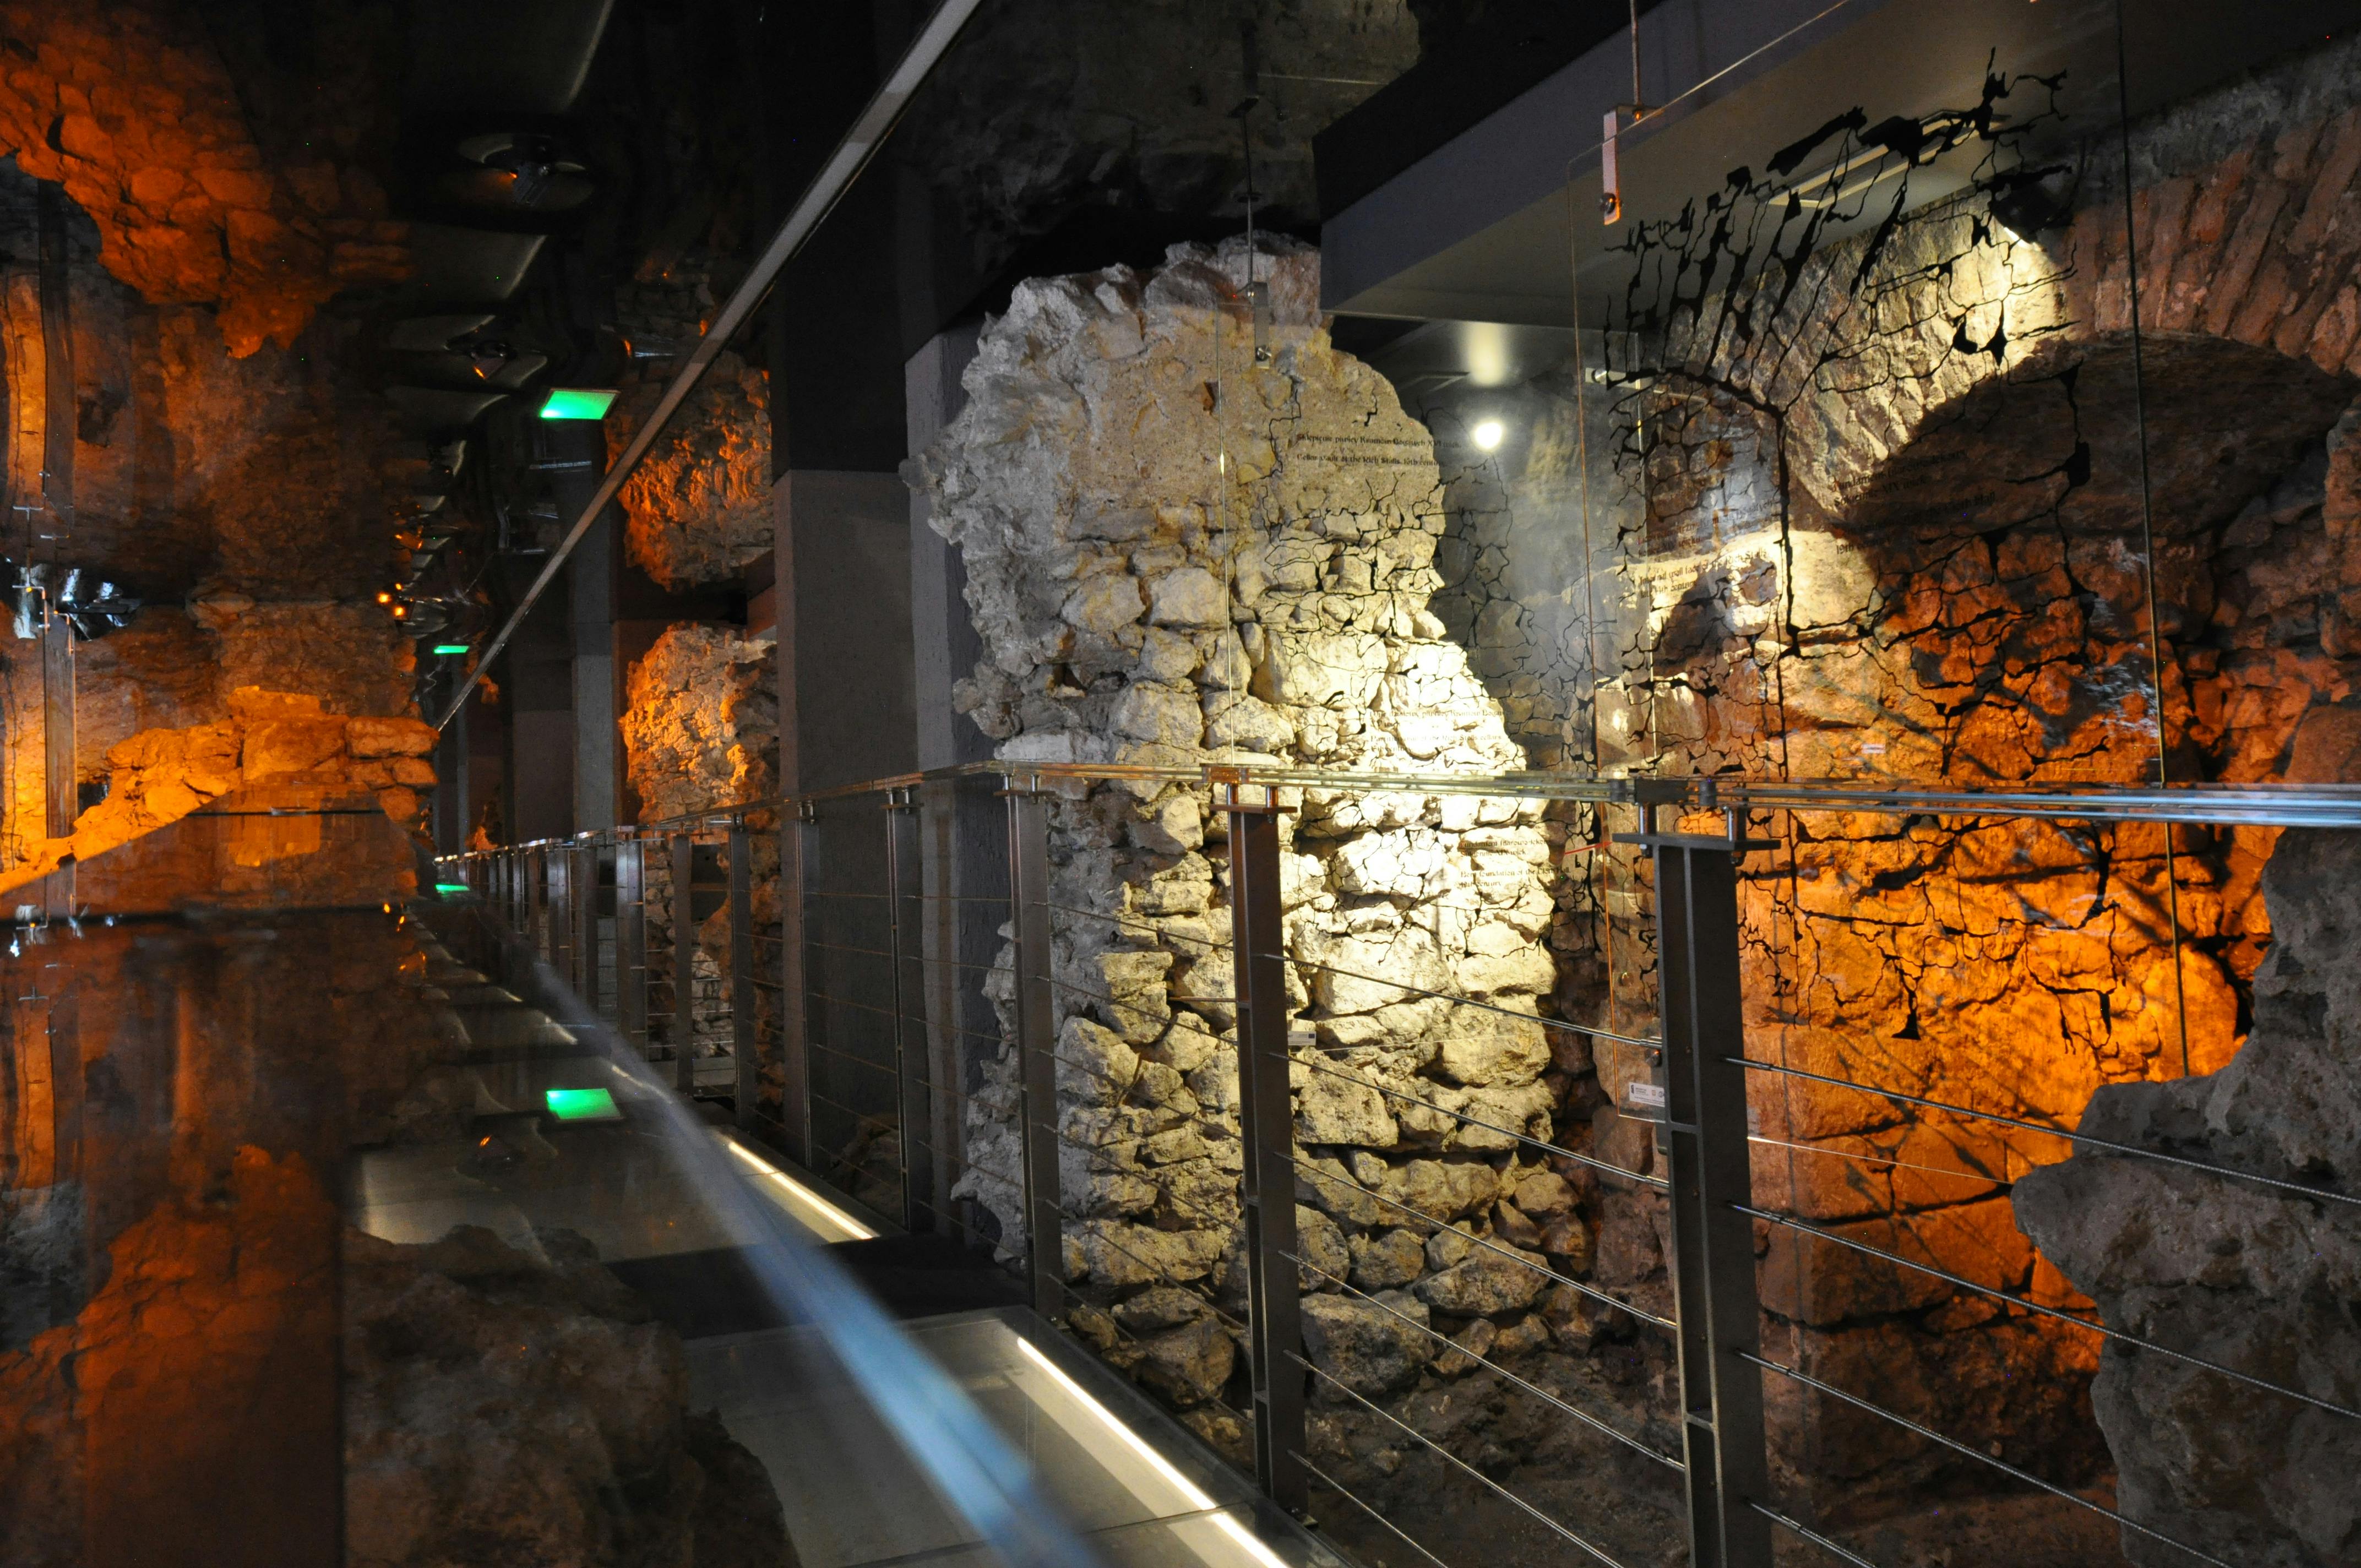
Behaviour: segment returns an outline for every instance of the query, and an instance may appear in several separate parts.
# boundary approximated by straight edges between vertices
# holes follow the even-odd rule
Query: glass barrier
[[[1117,1453],[1088,1518],[1045,1490],[1033,1421],[1110,1422],[1082,1370],[976,1323],[939,1348],[909,1332],[828,1246],[878,1235],[862,1212],[704,1113],[664,1058],[652,1064],[475,900],[416,896],[419,850],[378,810],[282,792],[234,796],[66,872],[9,929],[0,1157],[0,1557],[13,1563],[132,1564],[175,1540],[207,1563],[310,1564],[506,1560],[860,1563],[930,1552],[978,1562],[1175,1561],[1170,1552],[1092,1543],[1156,1527],[1182,1542],[1251,1507],[1143,1442],[1130,1469]],[[565,891],[598,889],[600,860],[578,846],[540,859],[561,894],[516,904],[541,952],[573,964],[568,935],[589,931],[611,968],[614,923]],[[894,1264],[854,1258],[873,1285]]]

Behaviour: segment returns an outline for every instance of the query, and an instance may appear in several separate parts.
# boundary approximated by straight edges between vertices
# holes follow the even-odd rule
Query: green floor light
[[[599,1122],[621,1120],[621,1113],[609,1091],[604,1088],[552,1088],[545,1091],[544,1099],[549,1113],[560,1122]]]
[[[548,393],[538,416],[544,420],[603,420],[618,393],[613,389],[552,388]]]
[[[473,890],[468,883],[434,883],[437,894],[447,897],[469,893]]]
[[[470,649],[470,643],[439,643],[433,645],[431,652],[437,655],[452,655],[467,653]]]

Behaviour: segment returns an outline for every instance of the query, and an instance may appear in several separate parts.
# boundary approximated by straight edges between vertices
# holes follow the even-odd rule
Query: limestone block
[[[1123,1099],[1138,1073],[1139,1058],[1120,1035],[1079,1014],[1068,1019],[1059,1036],[1059,1053],[1062,1059],[1055,1067],[1061,1097],[1096,1104],[1112,1104]]]
[[[355,758],[422,757],[431,754],[440,738],[434,727],[421,720],[401,718],[356,717],[346,719],[346,749]]]
[[[343,753],[347,721],[335,718],[268,719],[252,725],[246,733],[240,764],[249,781],[302,772],[318,766]]]
[[[1118,1287],[1189,1281],[1206,1277],[1221,1255],[1224,1245],[1218,1234],[1211,1231],[1167,1231],[1115,1220],[1088,1220],[1074,1227],[1070,1234],[1078,1248],[1079,1276],[1094,1283]]]
[[[1351,1284],[1372,1292],[1411,1284],[1425,1270],[1424,1250],[1417,1238],[1406,1230],[1393,1229],[1368,1235],[1356,1234],[1349,1238]]]
[[[1115,1321],[1138,1333],[1153,1333],[1195,1322],[1212,1315],[1212,1308],[1199,1293],[1176,1287],[1159,1285],[1127,1298],[1113,1309],[1112,1315]]]
[[[1575,1194],[1571,1186],[1563,1177],[1543,1168],[1525,1175],[1514,1188],[1513,1200],[1517,1207],[1530,1217],[1545,1218],[1569,1212],[1574,1207]]]
[[[1137,621],[1147,607],[1137,580],[1126,574],[1102,574],[1087,579],[1068,597],[1059,612],[1066,621],[1106,636]]]
[[[1318,1209],[1299,1203],[1296,1207],[1298,1233],[1298,1254],[1303,1265],[1300,1271],[1300,1288],[1305,1292],[1338,1288],[1336,1282],[1346,1279],[1353,1261],[1344,1233],[1334,1220]]]
[[[1230,622],[1228,593],[1219,579],[1202,566],[1189,565],[1159,576],[1147,584],[1150,619],[1156,625],[1191,628],[1226,627]]]
[[[1204,723],[1196,694],[1189,688],[1140,681],[1126,686],[1117,697],[1109,718],[1115,733],[1144,742],[1172,747],[1196,747],[1203,737]]]
[[[1340,1295],[1320,1294],[1307,1297],[1302,1303],[1302,1332],[1311,1361],[1323,1374],[1365,1398],[1378,1398],[1408,1386],[1430,1360],[1433,1341],[1421,1330],[1431,1321],[1425,1302],[1408,1292],[1386,1290],[1368,1302]],[[1317,1377],[1312,1384],[1316,1401],[1333,1404],[1351,1403],[1334,1388]]]
[[[1531,943],[1505,954],[1470,954],[1455,966],[1455,976],[1459,992],[1472,997],[1492,998],[1512,993],[1543,993],[1554,989],[1556,978],[1555,964],[1547,948]]]
[[[1214,1400],[1230,1379],[1236,1359],[1236,1345],[1226,1328],[1209,1316],[1142,1342],[1137,1376],[1183,1408]]]
[[[1438,1069],[1459,1085],[1521,1084],[1533,1081],[1551,1063],[1548,1032],[1539,1021],[1479,1008],[1453,1008],[1436,1058]]]
[[[1233,749],[1271,756],[1285,756],[1294,746],[1298,738],[1297,728],[1285,710],[1248,695],[1233,691],[1210,692],[1202,702],[1205,719],[1204,744],[1214,749]]]
[[[1499,1195],[1498,1177],[1488,1165],[1454,1160],[1413,1159],[1389,1171],[1383,1196],[1432,1221],[1445,1222],[1477,1212]],[[1393,1209],[1389,1212],[1400,1217],[1401,1211]]]
[[[1548,1084],[1540,1081],[1515,1085],[1496,1084],[1466,1090],[1436,1089],[1436,1102],[1466,1117],[1452,1130],[1444,1146],[1455,1151],[1507,1151],[1520,1147],[1519,1137],[1545,1142],[1550,1135],[1557,1096]]]
[[[1338,891],[1350,894],[1376,894],[1408,899],[1431,897],[1436,892],[1444,871],[1445,857],[1441,842],[1431,833],[1415,830],[1368,833],[1344,842],[1330,863],[1330,873]]]
[[[1361,1230],[1388,1221],[1387,1216],[1393,1212],[1378,1202],[1337,1158],[1329,1155],[1306,1155],[1307,1170],[1300,1168],[1295,1184],[1298,1201],[1312,1203],[1347,1226]]]
[[[1475,1246],[1459,1262],[1439,1273],[1424,1277],[1413,1288],[1416,1295],[1434,1310],[1455,1314],[1487,1314],[1521,1310],[1532,1304],[1550,1280],[1540,1270],[1547,1265],[1540,1255],[1510,1247],[1506,1254],[1495,1247]]]
[[[1296,1094],[1296,1135],[1301,1142],[1312,1145],[1347,1145],[1380,1148],[1392,1147],[1398,1141],[1398,1133],[1388,1098],[1373,1087],[1338,1076],[1334,1071],[1310,1071]]]

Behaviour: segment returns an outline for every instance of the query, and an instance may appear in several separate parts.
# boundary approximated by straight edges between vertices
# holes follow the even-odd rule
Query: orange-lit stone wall
[[[136,0],[103,5],[33,3],[0,5],[0,29],[11,41],[0,75],[0,145],[30,177],[60,182],[102,229],[106,269],[152,304],[214,303],[222,339],[234,357],[247,357],[268,342],[290,349],[317,308],[344,287],[396,280],[409,271],[405,226],[387,220],[385,195],[373,178],[326,134],[301,159],[271,159],[258,144],[247,108],[196,8]]]
[[[2164,127],[2133,127],[2140,182],[2123,192],[2111,165],[2086,168],[2053,219],[2009,203],[2004,181],[1917,207],[1889,228],[1803,247],[1741,290],[1614,320],[1586,367],[1436,417],[1453,504],[1437,604],[1536,762],[1687,775],[1980,784],[2356,779],[2356,467],[2361,109],[2349,108],[2350,45],[2286,66],[2268,90],[2308,111],[2175,163]],[[1749,1052],[1804,1070],[2068,1128],[2103,1085],[2212,1073],[2240,1048],[2271,926],[2257,892],[2276,833],[2114,826],[1864,812],[1757,815],[1750,830],[1776,843],[1742,861]],[[2049,1475],[2106,1463],[2081,1387],[2096,1365],[2092,1337],[1792,1231],[1763,1226],[1762,1282],[1774,1354],[1852,1388],[1873,1379],[1905,1413],[2000,1455],[2043,1453]],[[1823,1084],[1755,1075],[1757,1201],[2039,1303],[2090,1308],[2015,1224],[2004,1184],[2070,1152],[2064,1141]],[[1564,1000],[1631,1030],[1653,1026],[1654,980],[1645,865],[1597,839],[1632,827],[1628,812],[1568,820],[1557,927]],[[1867,1416],[1773,1382],[1781,1457],[1820,1476],[1824,1497],[1872,1511],[1950,1462]],[[1600,1282],[1663,1300],[1660,1214],[1619,1199],[1601,1223]],[[1600,1141],[1646,1158],[1618,1129],[1644,1060],[1602,1048]],[[1702,276],[1711,225],[1645,238]],[[1719,199],[1741,235],[1757,199],[1742,170]],[[1479,411],[1516,433],[1494,457],[1467,440]],[[2126,223],[2139,237],[2136,362]],[[2253,126],[2196,104],[2191,122]]]

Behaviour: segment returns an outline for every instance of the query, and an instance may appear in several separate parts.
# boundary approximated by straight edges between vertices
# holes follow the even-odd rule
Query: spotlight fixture
[[[390,613],[397,620],[407,618],[409,611],[407,606],[398,604],[391,607]]]
[[[381,590],[375,595],[376,602],[381,605],[388,605],[392,602],[393,595],[390,592]]]
[[[1486,419],[1474,425],[1470,433],[1474,444],[1482,451],[1489,452],[1498,449],[1504,439],[1505,428],[1501,421],[1495,419]]]
[[[538,413],[543,420],[598,421],[604,418],[618,394],[610,389],[552,388]]]

